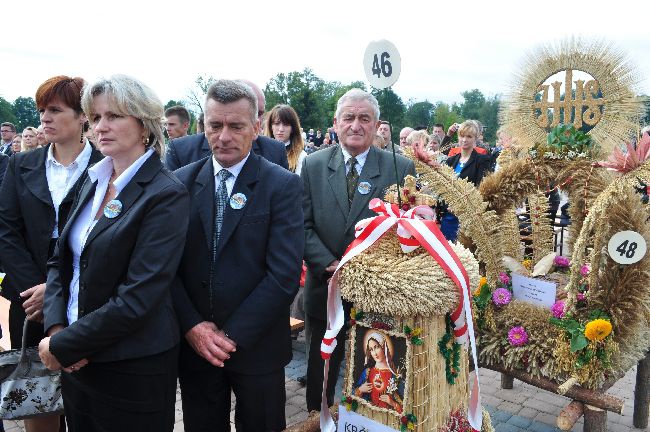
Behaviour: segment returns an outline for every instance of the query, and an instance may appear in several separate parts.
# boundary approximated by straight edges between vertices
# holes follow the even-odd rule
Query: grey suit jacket
[[[301,174],[303,181],[303,207],[305,219],[305,259],[307,266],[305,285],[305,310],[308,315],[325,320],[326,314],[327,280],[332,274],[325,272],[325,268],[335,260],[340,260],[348,245],[354,238],[354,226],[359,220],[377,215],[367,207],[372,198],[383,198],[386,189],[391,185],[396,183],[393,154],[371,147],[359,178],[359,183],[367,182],[371,185],[369,193],[364,195],[357,190],[349,210],[347,192],[346,175],[342,151],[338,145],[314,153],[306,157]],[[401,155],[397,155],[397,168],[400,184],[406,175],[415,175],[414,163]]]

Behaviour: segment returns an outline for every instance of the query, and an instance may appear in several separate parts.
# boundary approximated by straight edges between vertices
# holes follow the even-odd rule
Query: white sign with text
[[[347,411],[344,405],[339,405],[339,416],[337,432],[400,432],[396,429],[394,429],[370,419],[362,416],[352,411]]]
[[[512,273],[512,278],[513,298],[517,300],[527,302],[538,306],[551,307],[555,302],[557,285],[551,282],[539,279],[530,278],[516,273]]]

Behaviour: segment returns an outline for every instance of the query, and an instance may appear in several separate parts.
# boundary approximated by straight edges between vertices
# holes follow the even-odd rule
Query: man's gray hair
[[[255,123],[258,118],[258,111],[257,96],[250,86],[240,81],[220,79],[214,82],[208,89],[206,97],[206,103],[210,99],[220,103],[225,104],[236,102],[242,99],[246,99],[250,105],[251,122]]]
[[[340,120],[340,116],[343,105],[349,102],[353,102],[364,101],[368,102],[371,106],[374,112],[375,116],[375,120],[378,120],[380,116],[380,110],[378,102],[376,98],[372,94],[365,91],[357,88],[353,88],[348,91],[338,100],[337,105],[335,116],[337,120]]]

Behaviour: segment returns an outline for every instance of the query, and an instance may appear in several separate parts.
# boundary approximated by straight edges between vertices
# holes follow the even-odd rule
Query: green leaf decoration
[[[585,334],[579,334],[577,333],[572,335],[570,347],[571,351],[572,352],[576,352],[584,348],[588,345],[588,341],[584,335]]]

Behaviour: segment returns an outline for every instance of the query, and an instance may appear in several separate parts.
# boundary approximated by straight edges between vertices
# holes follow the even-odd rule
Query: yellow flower
[[[351,308],[350,315],[351,319],[355,319],[356,315],[356,310],[353,306],[353,308]]]
[[[526,260],[523,260],[522,264],[527,270],[531,270],[532,268],[532,260],[528,259],[524,259]]]
[[[487,278],[484,276],[483,275],[480,279],[478,288],[474,291],[474,296],[476,296],[480,295],[482,287],[485,285],[487,285]]]
[[[602,319],[596,319],[587,323],[584,334],[586,338],[592,341],[600,341],[606,338],[610,334],[612,330],[612,326],[610,322],[606,320]]]
[[[415,337],[419,336],[422,332],[422,328],[417,327],[412,330],[410,335],[411,337]]]

